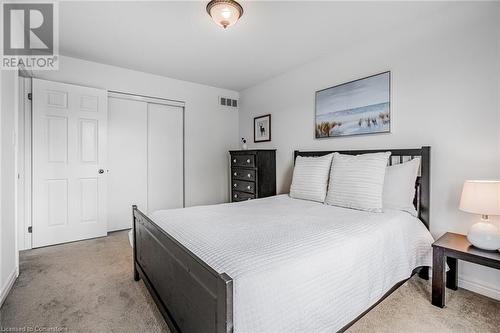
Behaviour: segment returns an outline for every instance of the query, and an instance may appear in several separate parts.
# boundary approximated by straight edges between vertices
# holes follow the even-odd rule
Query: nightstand
[[[458,277],[457,272],[457,261],[458,259],[490,267],[500,269],[500,253],[496,251],[487,251],[479,249],[469,243],[465,235],[448,232],[432,244],[433,250],[432,285],[432,304],[442,308],[445,304],[445,275],[446,273],[446,287],[456,290]],[[445,272],[445,260],[449,267],[449,271]]]

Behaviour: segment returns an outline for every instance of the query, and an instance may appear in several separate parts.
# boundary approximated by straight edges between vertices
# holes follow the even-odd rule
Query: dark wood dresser
[[[235,151],[230,151],[231,159],[231,202],[248,200],[276,195],[276,150],[239,150]]]

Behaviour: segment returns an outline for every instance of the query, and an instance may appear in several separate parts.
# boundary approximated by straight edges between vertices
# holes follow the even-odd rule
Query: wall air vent
[[[225,97],[219,97],[219,103],[222,107],[223,106],[234,108],[238,108],[238,101],[239,100]]]

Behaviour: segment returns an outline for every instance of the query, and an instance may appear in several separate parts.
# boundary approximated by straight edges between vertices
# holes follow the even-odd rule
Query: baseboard
[[[0,290],[0,307],[2,306],[19,274],[18,273],[19,271],[17,266],[11,273],[8,278],[7,280]]]
[[[475,292],[482,295],[498,300],[500,300],[500,289],[498,289],[492,286],[489,286],[468,280],[462,276],[459,276],[458,282],[458,286],[464,289]]]

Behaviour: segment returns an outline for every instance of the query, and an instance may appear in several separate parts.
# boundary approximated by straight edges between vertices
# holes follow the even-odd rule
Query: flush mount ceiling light
[[[207,4],[206,8],[207,12],[211,17],[215,23],[224,28],[226,28],[236,23],[243,14],[243,9],[241,5],[237,2],[233,0],[212,0]]]

